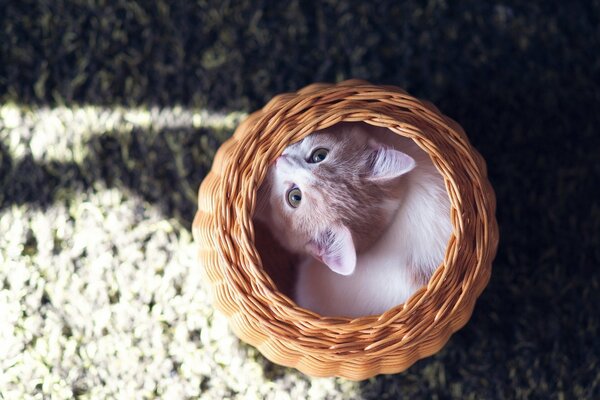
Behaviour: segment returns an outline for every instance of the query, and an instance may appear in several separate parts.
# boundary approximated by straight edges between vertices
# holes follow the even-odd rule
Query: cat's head
[[[289,146],[270,168],[264,183],[259,191],[260,218],[267,223],[280,243],[292,252],[307,253],[320,260],[336,273],[347,275],[352,273],[356,265],[356,254],[371,245],[388,225],[398,206],[398,194],[391,183],[414,168],[415,162],[410,156],[394,149],[385,147],[373,141],[363,128],[354,127],[340,131],[335,129],[313,133],[301,141]]]

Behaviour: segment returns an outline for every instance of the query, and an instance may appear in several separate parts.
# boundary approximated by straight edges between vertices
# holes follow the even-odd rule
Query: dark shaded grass
[[[450,7],[441,2],[279,2],[151,2],[138,5],[128,2],[0,2],[0,99],[26,104],[58,104],[62,103],[192,105],[215,109],[254,110],[278,92],[293,90],[317,80],[332,81],[353,77],[402,86],[415,95],[429,99],[460,123],[488,162],[490,178],[497,192],[501,242],[490,285],[481,297],[469,326],[456,334],[442,352],[397,375],[376,378],[362,383],[364,397],[495,398],[592,398],[600,398],[600,312],[600,206],[597,195],[600,178],[600,86],[600,2],[594,1],[529,3],[513,1],[499,3],[470,1]],[[205,147],[199,146],[200,137],[212,138],[209,132],[162,132],[153,143],[148,132],[136,131],[128,138],[109,133],[94,140],[92,155],[84,171],[73,165],[38,165],[27,159],[14,163],[2,148],[3,204],[53,202],[54,188],[79,182],[91,185],[97,180],[131,189],[189,223],[195,207],[184,193],[196,187],[206,172],[218,140],[210,139]],[[176,157],[183,159],[184,170],[176,166]]]

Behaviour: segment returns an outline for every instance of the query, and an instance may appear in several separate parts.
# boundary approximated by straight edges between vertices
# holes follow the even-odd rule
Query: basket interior
[[[285,250],[277,241],[273,236],[268,228],[262,222],[254,221],[255,227],[255,245],[260,255],[263,267],[265,271],[273,281],[278,291],[293,300],[293,289],[295,284],[296,274],[296,265],[298,261],[298,257]]]
[[[254,220],[255,234],[255,246],[261,258],[264,270],[273,281],[278,291],[293,300],[293,294],[297,272],[297,265],[300,258],[296,255],[289,252],[280,245],[265,224],[259,221]],[[344,122],[333,125],[332,127],[341,128],[345,126],[354,124],[369,125],[365,123],[359,122]],[[378,128],[390,135],[398,135],[386,128]]]

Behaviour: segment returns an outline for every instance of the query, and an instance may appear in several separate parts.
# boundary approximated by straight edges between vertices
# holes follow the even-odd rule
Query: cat
[[[343,123],[314,133],[287,147],[270,167],[264,182],[259,189],[255,218],[265,223],[283,247],[301,257],[293,297],[298,305],[322,315],[355,317],[379,314],[406,301],[415,290],[425,285],[444,257],[445,249],[452,231],[449,200],[442,177],[427,154],[410,139],[399,136],[386,129],[359,123]]]

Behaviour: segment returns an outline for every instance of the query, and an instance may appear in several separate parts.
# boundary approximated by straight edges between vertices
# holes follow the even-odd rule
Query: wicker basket
[[[404,370],[416,361],[440,350],[452,333],[464,326],[470,317],[476,300],[489,280],[492,260],[497,249],[498,231],[495,216],[495,196],[488,181],[484,160],[472,147],[460,126],[442,114],[431,104],[412,97],[396,87],[372,85],[364,81],[351,80],[336,84],[313,84],[297,92],[278,95],[262,109],[250,115],[218,151],[211,171],[202,183],[199,193],[199,208],[193,223],[194,237],[199,246],[199,257],[206,280],[210,284],[215,306],[227,315],[231,327],[238,337],[257,348],[273,362],[298,369],[311,376],[337,376],[359,380],[383,373],[396,373]],[[284,280],[274,279],[278,271],[288,273],[289,263],[258,250],[256,244],[258,236],[264,237],[264,229],[254,226],[252,220],[257,188],[265,176],[269,165],[290,143],[300,140],[312,132],[342,122],[365,122],[386,127],[397,134],[412,138],[428,154],[444,178],[451,203],[451,218],[454,228],[443,262],[425,287],[416,292],[407,302],[380,315],[354,319],[323,317],[299,307],[283,292]]]

